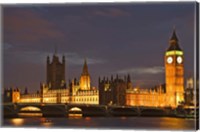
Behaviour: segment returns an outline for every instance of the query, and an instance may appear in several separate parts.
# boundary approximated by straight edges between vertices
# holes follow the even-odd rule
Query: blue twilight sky
[[[46,82],[46,58],[48,54],[52,58],[55,45],[57,46],[57,53],[61,56],[66,55],[66,80],[71,79],[75,77],[79,78],[82,70],[84,58],[87,58],[89,70],[92,80],[92,85],[98,87],[98,77],[109,76],[119,74],[120,78],[129,73],[131,76],[133,86],[139,86],[145,88],[151,87],[158,84],[164,83],[164,53],[169,45],[169,40],[172,34],[173,28],[175,26],[180,46],[184,50],[185,56],[185,76],[189,78],[193,73],[194,35],[195,6],[195,2],[182,2],[174,3],[141,3],[119,4],[87,4],[79,5],[65,4],[61,5],[57,4],[47,5],[17,5],[3,6],[3,38],[4,64],[4,87],[17,86],[22,90],[27,87],[32,91],[36,91],[39,87],[39,82]]]

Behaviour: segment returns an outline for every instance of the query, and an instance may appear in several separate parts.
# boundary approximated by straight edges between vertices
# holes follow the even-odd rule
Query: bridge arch
[[[39,107],[31,106],[27,106],[20,108],[20,111],[34,111],[41,112],[42,111]]]
[[[68,110],[70,111],[82,111],[82,109],[78,107],[73,107]]]
[[[18,115],[22,117],[26,116],[30,117],[31,116],[39,116],[39,117],[43,116],[43,114],[41,108],[36,106],[23,106],[25,107],[21,107],[18,112]]]
[[[83,116],[83,112],[81,108],[77,107],[71,107],[68,111],[68,116],[71,117],[82,117]]]

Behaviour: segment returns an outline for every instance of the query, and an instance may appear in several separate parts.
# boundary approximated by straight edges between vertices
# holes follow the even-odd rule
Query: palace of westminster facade
[[[47,58],[47,82],[43,84],[40,84],[40,90],[36,93],[28,93],[27,88],[23,93],[18,89],[4,89],[4,102],[23,103],[70,103],[83,104],[106,105],[129,106],[142,106],[165,107],[176,107],[182,102],[184,102],[184,55],[182,50],[179,46],[177,36],[174,30],[172,36],[169,42],[169,48],[166,50],[164,58],[165,70],[165,84],[158,86],[153,89],[147,89],[133,88],[131,80],[129,75],[125,76],[123,79],[118,77],[117,74],[114,78],[112,75],[110,79],[104,77],[103,79],[99,78],[99,84],[98,88],[92,87],[90,75],[88,70],[87,61],[85,60],[82,72],[79,81],[75,78],[66,85],[65,76],[65,58],[63,55],[61,63],[59,60],[59,57],[54,53],[51,63],[49,55]]]

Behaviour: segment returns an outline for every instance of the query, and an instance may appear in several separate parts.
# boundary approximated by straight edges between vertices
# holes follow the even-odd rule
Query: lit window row
[[[89,102],[93,101],[91,102],[98,101],[98,98],[85,98],[79,97],[81,98],[74,98],[74,100],[72,101],[79,102],[83,102],[84,101]]]

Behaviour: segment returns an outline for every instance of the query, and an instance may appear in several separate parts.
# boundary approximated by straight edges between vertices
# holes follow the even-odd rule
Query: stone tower
[[[127,80],[127,89],[132,89],[132,84],[130,75],[128,73]]]
[[[90,76],[88,70],[87,62],[85,58],[83,69],[82,72],[80,79],[80,89],[83,90],[90,90],[90,85],[91,81]]]
[[[56,51],[53,56],[52,62],[50,62],[50,58],[48,55],[47,60],[47,83],[50,89],[59,89],[64,87],[65,85],[65,56],[62,57],[62,62],[59,61],[59,57],[56,55]]]
[[[180,102],[184,101],[184,61],[183,50],[179,47],[178,38],[177,38],[175,30],[174,30],[171,38],[169,42],[170,46],[169,47],[165,53],[165,70],[166,88],[166,94],[167,98],[166,103],[167,106],[176,107],[178,106]]]

